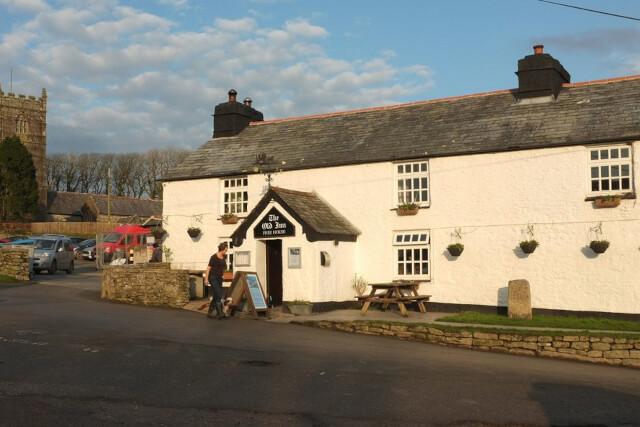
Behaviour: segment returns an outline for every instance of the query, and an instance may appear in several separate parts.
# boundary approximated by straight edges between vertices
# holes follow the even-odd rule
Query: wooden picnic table
[[[399,282],[371,284],[371,291],[369,295],[357,297],[364,303],[361,312],[362,316],[366,314],[371,304],[382,304],[382,309],[385,311],[390,304],[397,304],[402,316],[407,317],[406,303],[416,303],[421,313],[426,313],[424,302],[429,300],[432,295],[418,295],[418,289],[421,282],[407,281],[397,281]]]

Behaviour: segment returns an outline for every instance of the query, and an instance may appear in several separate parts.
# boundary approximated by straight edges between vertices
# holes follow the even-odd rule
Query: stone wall
[[[587,362],[640,368],[640,333],[637,338],[606,336],[596,336],[562,335],[557,331],[548,335],[537,335],[530,332],[512,333],[468,331],[463,328],[443,328],[436,325],[414,324],[401,325],[387,322],[362,322],[305,321],[298,324],[335,330],[369,335],[392,336],[405,340],[420,341],[450,346],[520,355],[535,356],[574,360]]]
[[[30,259],[30,249],[24,248],[0,248],[0,274],[12,277],[18,280],[26,281],[30,281],[29,267]]]
[[[171,270],[169,263],[157,263],[153,264],[140,264],[116,266],[105,266],[102,275],[101,294],[102,298],[125,303],[158,306],[181,307],[189,302],[189,279],[188,272],[184,270]]]

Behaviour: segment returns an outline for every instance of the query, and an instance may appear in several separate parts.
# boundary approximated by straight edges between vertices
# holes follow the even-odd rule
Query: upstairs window
[[[240,214],[248,212],[248,177],[243,177],[223,179],[222,181],[223,189],[222,187],[223,201],[223,210],[222,214]]]
[[[395,164],[395,176],[397,199],[397,205],[414,203],[420,206],[428,206],[430,200],[429,181],[429,175],[428,162],[425,160],[421,161]]]
[[[393,244],[396,257],[396,277],[403,279],[430,279],[430,236],[428,231],[424,230],[422,231],[416,231],[398,232],[394,234],[394,239]]]
[[[599,147],[590,149],[590,186],[592,194],[610,194],[630,192],[632,188],[632,155],[631,146],[625,145],[617,145],[615,146]]]

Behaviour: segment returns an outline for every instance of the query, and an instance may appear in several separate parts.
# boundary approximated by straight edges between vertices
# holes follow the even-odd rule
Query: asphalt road
[[[495,354],[416,343],[251,320],[216,321],[192,312],[108,303],[99,299],[99,277],[87,266],[80,266],[78,275],[37,276],[40,284],[23,287],[0,285],[0,425],[314,425],[422,425],[485,426],[506,425],[527,426],[550,425],[567,426],[640,425],[640,370]]]

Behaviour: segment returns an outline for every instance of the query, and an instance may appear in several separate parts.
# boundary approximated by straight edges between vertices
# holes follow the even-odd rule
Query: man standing
[[[217,319],[226,319],[223,312],[223,305],[222,301],[223,297],[223,274],[226,269],[226,253],[228,249],[227,243],[223,242],[218,247],[218,252],[212,255],[209,262],[205,275],[205,283],[209,283],[211,286],[213,297],[209,306],[207,317],[212,317],[212,312],[215,307]]]

